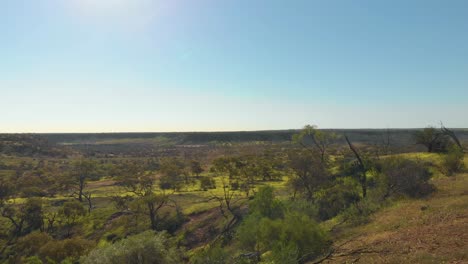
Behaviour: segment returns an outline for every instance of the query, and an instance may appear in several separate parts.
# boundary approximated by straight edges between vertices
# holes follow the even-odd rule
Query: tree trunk
[[[80,176],[79,183],[79,189],[78,200],[81,202],[83,202],[83,196],[84,184],[85,180],[84,177]]]
[[[347,142],[349,147],[354,154],[359,164],[359,168],[361,171],[360,179],[359,181],[361,185],[363,198],[365,198],[367,194],[367,181],[365,167],[363,162],[358,152],[355,147],[354,147],[346,135],[345,138]]]
[[[148,205],[149,215],[151,228],[152,230],[156,230],[157,225],[155,212],[154,209],[154,204],[150,203],[146,204]]]

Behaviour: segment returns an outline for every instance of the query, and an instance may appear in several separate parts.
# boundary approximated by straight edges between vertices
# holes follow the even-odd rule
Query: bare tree
[[[383,151],[385,155],[389,154],[390,150],[391,142],[391,134],[390,129],[387,128],[382,136],[382,145]]]
[[[348,145],[350,149],[354,154],[358,162],[357,165],[360,171],[359,180],[361,186],[363,198],[365,198],[367,194],[367,184],[366,171],[366,167],[359,153],[355,147],[350,141],[348,137],[345,134],[345,138]]]
[[[92,198],[92,193],[90,192],[85,192],[87,193],[83,193],[83,197],[86,199],[88,206],[88,214],[90,214],[93,207]]]
[[[441,132],[445,135],[451,138],[455,143],[462,151],[464,150],[462,145],[461,144],[461,143],[456,135],[454,131],[447,128],[441,123]]]
[[[223,187],[223,191],[222,195],[212,194],[208,199],[208,201],[219,201],[219,209],[221,213],[227,222],[222,230],[221,235],[224,234],[229,233],[234,225],[242,218],[241,212],[241,208],[248,200],[239,193],[239,190],[231,188],[228,183],[227,179],[223,175],[222,181]]]

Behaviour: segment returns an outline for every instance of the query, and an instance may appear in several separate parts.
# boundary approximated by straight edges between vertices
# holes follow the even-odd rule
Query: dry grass
[[[464,173],[451,178],[445,177],[439,177],[433,180],[439,190],[430,197],[422,200],[404,200],[375,214],[369,224],[353,228],[340,236],[334,246],[336,250],[330,258],[323,263],[468,263],[468,174]]]

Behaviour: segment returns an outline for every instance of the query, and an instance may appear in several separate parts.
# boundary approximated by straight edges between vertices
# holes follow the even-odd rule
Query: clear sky
[[[394,0],[321,0],[152,0],[0,0],[0,132],[92,132],[254,130],[299,128],[306,124],[315,124],[323,128],[385,128],[422,127],[442,121],[449,127],[468,127],[468,1]]]

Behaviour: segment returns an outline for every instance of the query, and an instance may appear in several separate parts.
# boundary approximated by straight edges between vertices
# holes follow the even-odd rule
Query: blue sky
[[[441,122],[450,127],[468,127],[468,27],[468,1],[331,0],[327,1],[225,0],[5,0],[0,2],[0,132],[85,132],[253,130],[299,128],[306,124],[314,124],[324,128],[384,128],[421,127]]]

